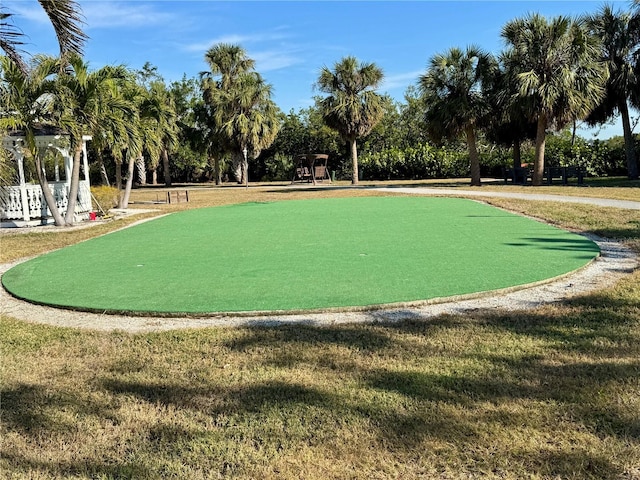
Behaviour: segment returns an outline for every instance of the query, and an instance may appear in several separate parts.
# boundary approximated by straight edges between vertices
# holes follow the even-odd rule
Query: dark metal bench
[[[525,167],[519,167],[517,168],[507,168],[503,169],[504,181],[505,185],[510,180],[515,184],[527,185],[528,181],[531,176],[531,172],[529,168]]]
[[[545,176],[547,185],[551,185],[554,178],[560,178],[563,185],[568,185],[568,178],[577,178],[578,185],[582,185],[584,182],[585,168],[578,166],[573,166],[569,167],[545,167]]]

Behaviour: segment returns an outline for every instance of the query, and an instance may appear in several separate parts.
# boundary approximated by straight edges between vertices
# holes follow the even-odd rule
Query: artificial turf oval
[[[596,244],[581,236],[471,200],[450,198],[400,197],[359,197],[242,204],[185,211],[160,218],[40,256],[11,268],[2,277],[3,286],[15,296],[39,303],[90,310],[183,313],[295,310],[366,306],[462,295],[532,283],[570,272],[587,264],[600,252]]]

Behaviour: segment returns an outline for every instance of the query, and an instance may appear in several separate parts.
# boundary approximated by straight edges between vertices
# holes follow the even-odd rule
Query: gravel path
[[[570,196],[563,196],[548,194],[533,194],[509,192],[499,192],[456,189],[439,188],[417,187],[413,188],[403,187],[386,187],[374,189],[379,191],[425,195],[466,196],[508,198],[544,201],[560,201],[566,203],[576,203],[618,208],[640,210],[640,202],[634,201],[620,200],[601,198]]]
[[[16,299],[0,287],[0,306],[3,314],[29,322],[102,331],[146,332],[218,326],[267,325],[292,324],[329,325],[383,321],[398,321],[408,319],[426,319],[443,314],[458,314],[486,309],[518,310],[534,308],[544,304],[560,302],[569,298],[611,286],[640,265],[634,252],[617,242],[590,236],[600,247],[602,255],[581,270],[541,284],[485,294],[481,296],[451,299],[439,302],[424,302],[368,311],[353,311],[294,314],[273,314],[261,315],[247,314],[176,318],[111,315],[65,310],[32,304]],[[499,193],[427,188],[388,188],[379,190],[407,193],[441,195],[471,195],[563,201],[629,208],[640,209],[640,202],[635,202],[579,197],[562,197],[551,195]],[[0,265],[0,275],[13,266],[17,263]]]

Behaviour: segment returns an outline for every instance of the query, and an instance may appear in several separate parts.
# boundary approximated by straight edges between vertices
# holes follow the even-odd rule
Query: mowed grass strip
[[[3,276],[3,285],[14,295],[40,303],[93,310],[192,313],[318,309],[409,302],[478,292],[532,283],[569,272],[586,264],[598,254],[597,245],[583,237],[467,199],[392,197],[371,197],[262,203],[258,202],[180,212],[57,251],[16,266]]]

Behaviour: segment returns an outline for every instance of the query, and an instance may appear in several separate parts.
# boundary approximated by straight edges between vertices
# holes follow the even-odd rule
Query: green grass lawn
[[[216,328],[144,334],[107,333],[39,325],[0,314],[0,478],[27,480],[74,479],[364,479],[599,479],[635,480],[640,477],[640,271],[635,271],[614,287],[558,304],[521,312],[483,311],[421,320],[409,312],[405,320],[390,324]],[[640,211],[499,199],[491,202],[569,228],[625,238],[627,245],[640,252]],[[28,244],[30,255],[82,240],[105,230],[107,225],[85,230],[48,232],[2,237],[2,256]],[[194,205],[271,201],[279,195],[233,189],[194,195]],[[314,198],[320,195],[359,195],[360,191],[328,192],[293,193],[286,198]],[[108,227],[114,229],[125,222],[117,221]]]
[[[467,199],[396,197],[363,197],[275,202],[257,202],[181,212],[59,250],[14,267],[2,277],[3,285],[14,295],[40,303],[101,311],[131,311],[173,313],[192,313],[291,310],[356,307],[434,299],[498,289],[540,281],[580,268],[598,255],[597,245],[583,237]]]

